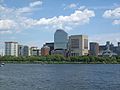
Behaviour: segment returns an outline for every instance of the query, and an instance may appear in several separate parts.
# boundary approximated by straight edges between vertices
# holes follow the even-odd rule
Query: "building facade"
[[[49,53],[49,55],[51,55],[51,51],[54,50],[54,43],[52,42],[50,43],[45,43],[44,46],[48,46],[50,48]]]
[[[69,45],[69,50],[70,56],[77,56],[88,55],[88,36],[84,35],[73,35],[69,37],[69,43],[68,47]]]
[[[18,42],[5,42],[5,55],[10,56],[8,55],[13,56],[18,56]]]
[[[95,42],[90,42],[90,53],[89,54],[93,56],[98,56],[99,52],[99,44]]]
[[[50,48],[47,46],[43,46],[41,49],[41,55],[44,56],[49,55]]]
[[[31,47],[30,50],[30,55],[33,56],[39,56],[40,55],[40,51],[42,51],[36,47]]]
[[[30,56],[30,50],[29,46],[19,45],[18,46],[18,56]]]
[[[54,49],[67,49],[68,38],[68,34],[63,30],[62,29],[58,29],[58,31],[57,29],[54,35]]]

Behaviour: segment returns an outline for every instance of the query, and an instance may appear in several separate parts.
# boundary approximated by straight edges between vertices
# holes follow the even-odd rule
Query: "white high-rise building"
[[[70,56],[77,56],[88,55],[88,36],[84,35],[73,35],[69,37],[69,48]]]
[[[67,49],[68,38],[68,34],[63,30],[62,29],[58,29],[58,31],[57,29],[54,35],[54,49]]]
[[[18,42],[5,42],[5,55],[6,55],[9,56],[7,55],[14,56],[18,56]]]

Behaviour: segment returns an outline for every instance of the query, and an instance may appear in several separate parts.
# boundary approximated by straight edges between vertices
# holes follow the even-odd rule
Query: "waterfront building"
[[[70,56],[77,56],[88,55],[88,36],[86,35],[71,35],[69,38],[69,46],[68,44],[69,48]]]
[[[93,56],[98,56],[99,52],[99,44],[95,42],[90,42],[90,53],[89,54]]]
[[[31,47],[30,50],[30,55],[33,56],[39,56],[41,51],[41,50],[36,47]]]
[[[26,46],[22,45],[18,45],[18,56],[30,56],[30,50],[29,46],[24,45]]]
[[[30,50],[29,46],[26,46],[26,44],[23,48],[23,56],[30,56]]]
[[[67,55],[67,50],[63,49],[54,49],[56,50],[52,50],[51,53],[51,54],[55,55],[56,54],[62,55],[66,57]]]
[[[23,47],[25,46],[21,45],[18,45],[18,56],[23,56]]]
[[[49,55],[50,47],[46,46],[43,46],[41,49],[41,55],[44,56]]]
[[[49,55],[51,55],[51,51],[54,50],[54,42],[50,42],[52,43],[45,43],[44,46],[48,46],[50,48],[49,53]]]
[[[116,50],[118,48],[111,43],[109,42],[111,41],[107,41],[106,44],[107,45],[102,45],[102,49],[101,46],[99,47],[100,49],[99,55],[106,56],[116,56],[117,55]]]
[[[58,29],[58,31],[57,29],[54,35],[54,49],[67,49],[68,38],[68,34],[63,30],[62,29]]]
[[[13,56],[18,56],[18,42],[5,42],[5,55],[10,56],[8,55]]]

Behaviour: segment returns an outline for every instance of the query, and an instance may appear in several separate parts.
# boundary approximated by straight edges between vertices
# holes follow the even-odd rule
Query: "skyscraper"
[[[99,50],[99,44],[95,42],[90,42],[90,55],[94,56],[98,56]]]
[[[18,42],[5,42],[5,55],[16,56],[18,56]]]
[[[84,35],[73,35],[69,37],[69,48],[70,56],[77,56],[88,55],[88,36]]]
[[[58,29],[58,31],[57,29],[54,35],[54,49],[67,49],[68,38],[68,34],[63,30],[62,29]]]

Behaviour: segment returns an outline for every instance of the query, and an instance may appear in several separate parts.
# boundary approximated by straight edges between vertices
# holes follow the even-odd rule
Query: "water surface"
[[[106,64],[108,65],[102,64],[43,64],[45,65],[37,64],[7,64],[3,67],[0,67],[0,90],[120,90],[120,65],[118,64]]]

